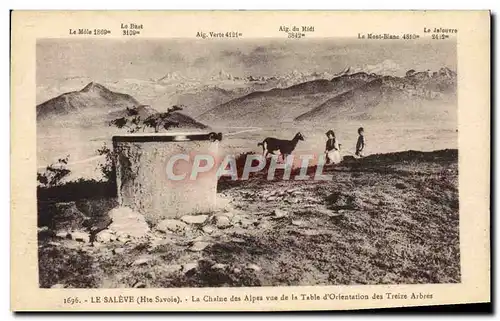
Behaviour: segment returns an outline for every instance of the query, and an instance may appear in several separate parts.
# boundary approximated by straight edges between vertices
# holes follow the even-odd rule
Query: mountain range
[[[49,126],[54,126],[61,122],[71,123],[75,125],[92,126],[96,126],[100,127],[105,126],[112,120],[126,116],[132,111],[143,119],[144,119],[159,112],[150,106],[141,104],[133,97],[127,94],[111,91],[104,86],[94,82],[90,82],[82,90],[65,93],[36,106],[37,118],[38,126],[44,127]],[[170,116],[171,120],[177,123],[179,128],[205,129],[207,126],[196,121],[192,118],[178,111],[174,111]]]
[[[440,119],[455,117],[456,111],[456,72],[444,67],[435,72],[408,70],[404,76],[381,75],[373,72],[355,72],[348,68],[328,79],[321,78],[329,75],[322,73],[312,73],[307,76],[314,79],[281,88],[279,82],[287,77],[255,78],[239,79],[222,72],[217,76],[232,81],[242,81],[251,85],[225,89],[217,85],[198,85],[189,90],[165,95],[155,100],[154,107],[144,105],[131,95],[110,90],[104,86],[94,82],[88,83],[83,89],[62,94],[37,106],[37,122],[42,123],[69,119],[75,122],[92,123],[103,123],[115,117],[120,117],[129,109],[135,108],[145,115],[150,115],[175,104],[182,104],[187,106],[181,113],[177,112],[180,122],[187,127],[199,128],[205,124],[217,125],[238,124],[247,126],[266,125],[275,125],[281,122],[327,122],[344,119],[395,119],[399,118]],[[177,75],[166,76],[154,82],[177,81],[183,82],[183,78]],[[296,80],[306,75],[292,71],[288,76]],[[393,65],[387,63],[388,68]]]
[[[413,117],[438,119],[452,117],[456,110],[456,73],[445,67],[435,72],[409,70],[404,77],[381,75],[363,72],[352,73],[348,70],[344,73],[331,79],[318,79],[305,82],[285,88],[276,88],[265,91],[256,91],[217,106],[200,115],[199,120],[214,124],[230,122],[249,125],[266,124],[275,124],[280,121],[290,121],[301,122],[305,121],[320,122],[328,122],[341,119],[356,119],[409,118]]]

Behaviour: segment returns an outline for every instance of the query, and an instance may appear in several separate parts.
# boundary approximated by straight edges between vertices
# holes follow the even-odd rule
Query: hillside
[[[106,116],[106,120],[112,120],[117,118],[129,116],[131,112],[132,113],[139,116],[143,119],[144,119],[158,112],[158,111],[148,105],[141,105],[134,108],[128,108],[116,111],[111,112]]]
[[[60,117],[61,116],[74,114],[76,116],[81,113],[94,113],[92,112],[105,113],[121,109],[137,107],[140,103],[135,99],[129,95],[112,91],[101,85],[90,81],[82,90],[65,93],[49,100],[36,106],[37,117],[37,121]]]
[[[295,118],[296,121],[308,121],[321,122],[342,119],[385,119],[389,118],[394,119],[416,118],[421,119],[453,119],[456,115],[456,73],[446,68],[442,68],[436,73],[408,71],[406,77],[379,76],[364,85],[339,95],[326,101],[322,104]]]
[[[324,79],[315,79],[284,88],[276,88],[269,90],[255,91],[217,106],[200,115],[200,121],[216,124],[229,122],[247,125],[265,124],[274,125],[281,121],[329,121],[335,119],[367,118],[374,119],[388,117],[392,115],[397,118],[420,117],[442,118],[454,113],[452,109],[456,109],[456,73],[447,68],[442,68],[434,73],[429,71],[419,72],[412,70],[408,71],[404,77],[390,76],[384,76],[373,73],[360,72],[352,73],[348,70],[343,74],[330,80]]]
[[[226,90],[217,86],[206,86],[180,93],[169,97],[160,98],[156,103],[163,104],[170,100],[170,105],[183,105],[187,107],[183,112],[192,116],[197,116],[209,110],[214,107],[227,102],[237,97],[239,92],[232,90]]]
[[[350,114],[357,114],[364,113],[369,108],[375,106],[381,102],[383,98],[383,94],[381,89],[382,83],[382,79],[379,78],[368,83],[362,86],[336,96],[313,109],[295,118],[296,121],[323,119],[329,119],[335,116],[335,114],[342,113],[343,115]]]
[[[252,175],[250,180],[232,180],[228,177],[219,179],[217,192],[218,207],[213,212],[167,220],[150,227],[146,224],[116,225],[121,230],[101,228],[121,219],[119,213],[129,221],[140,222],[141,215],[122,208],[111,210],[117,202],[114,197],[102,198],[106,185],[84,190],[87,197],[98,194],[101,198],[84,197],[70,192],[75,184],[49,189],[39,189],[38,196],[47,209],[39,208],[40,227],[38,237],[40,287],[79,288],[147,288],[340,285],[461,283],[459,221],[458,150],[441,150],[432,152],[411,151],[373,155],[325,169],[325,174],[332,175],[329,181],[281,179],[282,171],[278,170],[277,179],[267,181],[267,170]],[[93,243],[81,237],[100,227]],[[63,224],[77,226],[77,233],[68,234]],[[84,228],[81,217],[91,217],[90,223]],[[314,174],[315,168],[310,166],[308,173]]]
[[[37,106],[37,120],[42,128],[49,127],[53,127],[54,123],[60,121],[65,123],[65,128],[72,125],[77,126],[83,125],[87,127],[108,127],[109,121],[132,115],[138,115],[142,120],[159,112],[150,106],[139,103],[136,99],[129,95],[112,91],[97,83],[91,82],[81,90],[63,94]],[[170,120],[178,123],[178,128],[206,129],[207,126],[184,114],[184,112],[173,112]]]
[[[285,88],[277,88],[266,91],[256,91],[218,106],[200,115],[200,120],[213,123],[234,122],[248,124],[276,123],[278,121],[292,120],[296,117],[327,100],[352,89],[364,85],[371,76],[367,75],[363,77],[359,75],[337,77],[331,80],[319,79],[305,82]]]

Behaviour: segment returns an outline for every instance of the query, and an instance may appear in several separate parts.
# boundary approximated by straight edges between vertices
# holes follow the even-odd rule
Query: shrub
[[[150,115],[143,119],[136,108],[131,109],[127,108],[127,115],[113,120],[108,124],[111,126],[115,126],[119,128],[127,128],[128,132],[132,133],[140,131],[145,131],[145,129],[150,128],[154,129],[154,132],[157,133],[162,129],[168,130],[173,127],[177,127],[179,124],[171,119],[172,113],[183,109],[182,106],[175,105],[167,110],[166,112],[160,112],[154,113]]]
[[[104,144],[101,148],[96,151],[100,155],[105,155],[105,162],[99,164],[99,167],[102,173],[106,180],[106,181],[111,182],[116,178],[116,169],[115,165],[116,153],[115,153]]]
[[[72,172],[66,168],[69,160],[69,155],[64,158],[60,158],[56,163],[48,165],[45,170],[45,171],[41,173],[37,173],[37,180],[40,186],[44,187],[48,187],[59,186],[64,178],[68,176]]]

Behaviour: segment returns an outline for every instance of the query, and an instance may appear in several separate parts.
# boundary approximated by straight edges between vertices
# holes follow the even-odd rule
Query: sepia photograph
[[[193,39],[76,40],[60,39],[38,39],[36,82],[38,241],[39,286],[44,288],[215,287],[443,283],[460,283],[456,44],[455,40],[388,42],[339,38],[293,40],[282,39],[220,40],[209,42]],[[167,174],[169,165],[173,168],[172,177]]]

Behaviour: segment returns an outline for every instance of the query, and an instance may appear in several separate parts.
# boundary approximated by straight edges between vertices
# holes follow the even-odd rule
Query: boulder
[[[206,225],[202,227],[202,231],[208,234],[212,234],[215,230],[216,228],[214,226],[210,225]]]
[[[125,251],[125,249],[123,248],[115,248],[113,251],[114,254],[123,254]]]
[[[209,215],[185,215],[181,217],[180,220],[188,224],[202,224],[207,220],[208,216]]]
[[[261,271],[261,267],[257,266],[259,265],[253,264],[249,264],[247,267],[247,269],[249,269],[257,272]]]
[[[183,265],[182,266],[182,272],[185,273],[185,274],[194,272],[197,268],[198,267],[198,263],[197,262],[195,263],[187,263]]]
[[[117,207],[112,209],[108,214],[112,221],[111,226],[110,224],[109,229],[115,231],[117,235],[127,235],[134,238],[140,238],[146,236],[150,230],[148,225],[143,215],[140,214],[127,207]]]
[[[169,231],[176,232],[182,232],[186,227],[186,223],[183,222],[179,220],[173,219],[166,219],[161,221],[157,224],[156,229],[161,232],[166,233]]]
[[[104,230],[96,234],[95,239],[95,241],[102,243],[108,243],[112,241],[116,240],[116,235],[115,235],[109,230]]]
[[[222,215],[218,215],[214,217],[215,225],[219,228],[226,228],[231,226],[231,220],[226,216]]]

